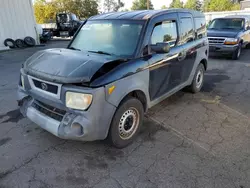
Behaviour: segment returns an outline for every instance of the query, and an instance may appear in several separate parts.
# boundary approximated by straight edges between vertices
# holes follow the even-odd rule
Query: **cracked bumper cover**
[[[32,104],[37,100],[41,101],[49,105],[51,102],[45,95],[43,99],[43,97],[29,91],[25,91],[20,85],[18,88],[18,103],[20,107],[20,110],[23,115],[42,128],[56,136],[65,139],[74,140],[87,141],[102,140],[106,138],[109,130],[109,127],[116,109],[116,107],[107,102],[105,98],[104,88],[100,88],[95,90],[93,94],[93,101],[91,105],[87,111],[83,111],[68,109],[63,117],[61,121],[56,120],[50,117],[36,109]],[[81,134],[77,133],[72,127],[75,124],[81,126],[82,130]],[[53,107],[63,106],[59,103],[55,105]]]

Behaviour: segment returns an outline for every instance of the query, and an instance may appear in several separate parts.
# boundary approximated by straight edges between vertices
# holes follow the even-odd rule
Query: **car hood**
[[[225,37],[232,38],[236,37],[239,32],[240,31],[225,30],[220,30],[208,29],[207,34],[208,37]]]
[[[89,53],[90,54],[79,51],[67,49],[49,49],[47,50],[39,51],[32,56],[24,63],[23,70],[26,74],[45,80],[60,83],[75,83],[90,82],[95,73],[106,63],[116,61],[114,60],[118,59],[112,56],[104,55]]]

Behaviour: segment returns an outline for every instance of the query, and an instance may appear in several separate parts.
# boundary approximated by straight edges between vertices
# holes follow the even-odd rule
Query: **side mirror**
[[[168,53],[170,50],[170,44],[168,43],[157,43],[153,45],[150,45],[150,47],[152,51],[160,54],[163,53]]]

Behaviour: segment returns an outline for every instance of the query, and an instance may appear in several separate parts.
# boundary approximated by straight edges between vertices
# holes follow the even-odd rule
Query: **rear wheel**
[[[249,42],[246,46],[246,49],[250,49],[250,44]]]
[[[143,106],[141,102],[138,99],[130,97],[130,98],[125,99],[120,105],[117,110],[113,118],[110,128],[108,138],[110,142],[114,147],[119,148],[123,148],[127,146],[133,142],[139,131],[143,120],[144,112]]]
[[[200,91],[203,85],[204,81],[204,77],[205,69],[203,64],[199,64],[198,68],[197,66],[196,72],[193,79],[192,83],[189,87],[189,89],[192,93],[196,93]]]
[[[242,44],[240,42],[239,45],[237,49],[233,52],[232,57],[233,60],[236,60],[240,58],[242,48]]]

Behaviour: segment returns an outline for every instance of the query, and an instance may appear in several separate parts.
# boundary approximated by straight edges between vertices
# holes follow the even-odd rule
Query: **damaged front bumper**
[[[56,136],[65,139],[87,141],[102,140],[106,138],[109,130],[109,127],[116,109],[116,107],[112,105],[105,100],[105,89],[103,88],[92,89],[73,86],[61,86],[61,93],[58,98],[40,92],[34,88],[32,88],[26,75],[24,78],[25,87],[18,85],[18,105],[19,103],[21,113],[26,117],[39,126],[44,129]],[[93,100],[91,105],[87,111],[83,111],[70,109],[65,106],[65,95],[66,91],[71,91],[84,93],[85,92],[93,94]]]

